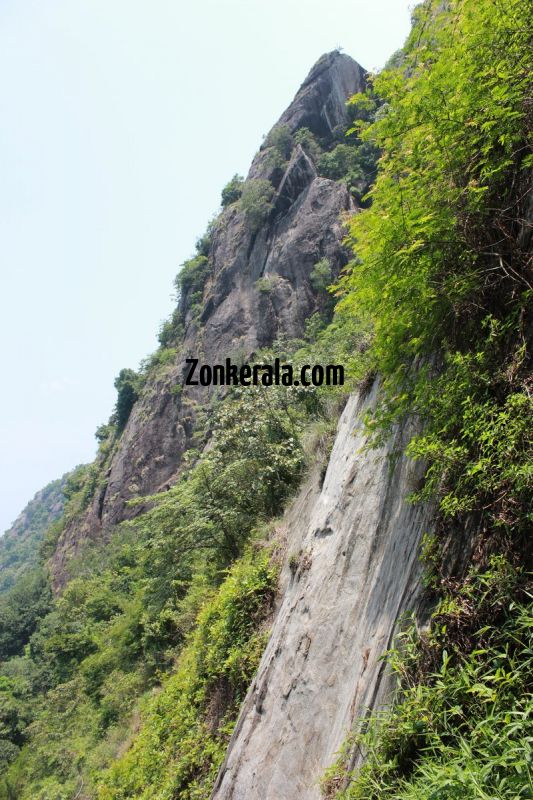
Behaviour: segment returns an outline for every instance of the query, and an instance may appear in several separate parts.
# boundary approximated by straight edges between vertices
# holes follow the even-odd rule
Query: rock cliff
[[[249,225],[244,211],[236,202],[224,210],[215,223],[208,248],[208,276],[203,291],[200,316],[196,313],[186,294],[180,299],[184,330],[175,362],[150,377],[110,458],[99,466],[103,476],[85,513],[68,524],[59,541],[50,565],[55,588],[59,590],[65,581],[67,560],[87,541],[106,536],[111,527],[133,513],[126,505],[130,498],[147,495],[170,486],[178,474],[183,453],[191,446],[197,411],[209,398],[209,390],[201,387],[175,394],[175,385],[183,383],[184,359],[189,356],[200,357],[204,363],[216,363],[227,357],[247,358],[282,334],[293,338],[303,333],[305,322],[317,307],[317,296],[308,279],[315,263],[326,257],[335,276],[347,261],[343,240],[342,215],[358,210],[345,185],[319,176],[311,154],[296,143],[286,161],[281,162],[267,136],[250,169],[247,181],[271,181],[274,193],[270,212],[257,231]],[[348,125],[347,98],[365,87],[365,71],[350,57],[336,52],[321,57],[274,128],[288,130],[291,135],[304,126],[318,139],[323,149],[331,148]],[[257,283],[260,278],[268,280],[268,291],[261,291]]]
[[[376,381],[367,398],[352,395],[340,419],[336,439],[322,487],[318,475],[310,480],[286,515],[287,558],[282,578],[282,593],[270,640],[245,702],[212,796],[216,800],[320,800],[319,780],[356,721],[385,702],[393,685],[381,659],[390,645],[405,613],[414,612],[423,621],[424,607],[418,551],[421,537],[431,524],[432,508],[407,504],[405,497],[422,478],[423,466],[403,457],[391,462],[410,434],[408,426],[398,429],[383,448],[369,449],[361,426],[365,411],[376,402],[379,387]]]

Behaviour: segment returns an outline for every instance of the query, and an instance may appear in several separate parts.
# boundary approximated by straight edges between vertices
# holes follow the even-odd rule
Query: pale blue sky
[[[91,460],[95,451],[94,430],[109,417],[115,400],[113,378],[123,366],[135,367],[155,346],[159,323],[172,309],[172,282],[179,264],[193,252],[194,242],[218,207],[221,188],[235,172],[245,173],[261,139],[290,101],[317,57],[339,45],[368,69],[379,68],[403,42],[408,31],[410,2],[393,0],[195,0],[0,0],[0,313],[3,383],[0,398],[0,531],[6,529],[37,489],[79,463]]]

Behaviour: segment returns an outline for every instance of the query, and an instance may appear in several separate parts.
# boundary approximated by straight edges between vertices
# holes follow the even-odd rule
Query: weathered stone
[[[431,522],[432,508],[408,504],[406,496],[420,480],[424,467],[402,456],[391,471],[389,457],[403,445],[412,430],[398,428],[382,449],[364,449],[363,416],[376,401],[379,388],[376,383],[366,401],[354,395],[343,412],[322,488],[317,476],[305,486],[286,516],[287,559],[282,575],[281,597],[270,638],[255,679],[247,695],[211,800],[320,800],[319,780],[356,720],[385,703],[393,683],[380,658],[390,646],[402,616],[408,611],[423,612],[419,542]]]
[[[109,467],[105,483],[96,493],[87,512],[66,526],[50,564],[55,589],[59,591],[66,578],[66,562],[87,541],[107,536],[114,525],[142,510],[143,505],[127,506],[128,500],[161,491],[176,481],[184,451],[191,446],[196,407],[210,399],[211,389],[185,387],[179,398],[172,389],[183,380],[185,357],[199,357],[203,363],[220,363],[227,357],[247,358],[282,334],[292,337],[302,336],[306,320],[318,307],[318,299],[308,279],[316,261],[327,257],[334,277],[347,262],[348,255],[343,246],[342,214],[355,212],[357,208],[344,185],[318,176],[313,162],[299,145],[277,179],[272,213],[257,232],[252,231],[238,202],[225,209],[214,228],[209,254],[210,275],[203,293],[203,310],[198,320],[190,310],[185,315],[185,333],[176,364],[149,380],[134,408]],[[323,57],[313,69],[278,124],[287,124],[292,132],[304,124],[333,144],[336,127],[347,124],[345,100],[364,85],[365,71],[350,58],[335,52]],[[254,160],[249,177],[263,179],[273,176],[270,161],[264,149]],[[268,279],[269,291],[260,291],[256,283],[261,278]]]

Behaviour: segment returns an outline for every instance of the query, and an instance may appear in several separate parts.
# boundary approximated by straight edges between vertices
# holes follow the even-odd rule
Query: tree
[[[313,289],[318,293],[326,292],[332,281],[332,272],[330,262],[326,257],[316,262],[310,274],[310,282]]]
[[[244,178],[236,173],[222,190],[221,202],[222,207],[225,208],[238,200],[241,196],[244,182]]]
[[[244,184],[240,204],[245,213],[248,224],[252,232],[256,232],[269,216],[273,208],[272,198],[275,190],[269,180],[263,179],[253,179],[248,181]]]
[[[51,591],[47,577],[42,569],[37,568],[22,576],[0,602],[0,660],[4,660],[12,656],[20,654],[35,630],[39,621],[48,611],[51,605]]]
[[[281,157],[286,160],[290,157],[291,152],[293,145],[293,138],[290,129],[287,125],[276,125],[270,132],[266,138],[265,145],[268,148],[273,147]]]
[[[133,406],[138,398],[139,394],[141,380],[139,375],[132,369],[123,368],[120,372],[114,383],[117,393],[116,409],[117,425],[119,431],[123,430],[129,418]]]

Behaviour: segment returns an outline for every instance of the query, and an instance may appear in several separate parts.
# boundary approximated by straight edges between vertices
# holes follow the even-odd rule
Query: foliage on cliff
[[[451,517],[472,512],[482,514],[488,523],[516,535],[531,521],[528,492],[531,488],[531,366],[530,341],[532,285],[529,208],[531,155],[531,61],[529,7],[523,0],[506,3],[484,2],[452,2],[443,9],[435,1],[419,6],[403,66],[379,74],[372,88],[387,102],[387,111],[361,133],[382,150],[377,182],[371,191],[372,207],[352,220],[350,235],[358,257],[339,285],[342,309],[368,320],[373,333],[369,364],[383,375],[387,399],[374,425],[386,430],[388,423],[407,411],[423,416],[426,432],[411,443],[410,452],[414,457],[430,459],[425,495],[440,494],[442,513]]]
[[[68,476],[64,475],[61,479],[51,482],[32,499],[10,528],[0,539],[0,595],[7,591],[23,573],[37,565],[40,542],[49,526],[61,516],[65,502],[64,491]]]
[[[533,617],[531,605],[531,582],[502,558],[493,557],[487,571],[472,570],[458,592],[443,599],[436,610],[431,630],[421,638],[414,627],[407,629],[388,659],[403,687],[398,701],[391,711],[384,712],[349,738],[337,763],[326,772],[322,785],[324,795],[342,800],[416,800],[423,798],[454,800],[458,798],[513,800],[533,797],[533,777],[531,773],[531,744],[533,732],[532,672],[533,662]],[[364,754],[365,764],[352,772],[350,763],[354,752]],[[456,641],[452,631],[461,633],[461,641]],[[420,675],[421,665],[424,669],[423,680]]]
[[[86,797],[204,797],[221,761],[243,695],[261,655],[276,584],[277,567],[263,538],[268,538],[268,522],[279,513],[298,482],[303,467],[302,432],[307,407],[290,388],[271,391],[251,389],[227,398],[216,411],[210,445],[202,454],[191,452],[182,479],[169,491],[151,498],[152,508],[117,530],[111,542],[87,547],[70,569],[72,577],[61,596],[52,601],[47,581],[33,588],[18,583],[18,604],[11,616],[0,618],[0,644],[3,648],[0,670],[0,797],[24,800],[66,800],[81,791]],[[83,473],[69,502],[76,504],[86,488]],[[127,741],[136,742],[122,759]],[[116,758],[116,766],[104,772]]]
[[[442,599],[432,619],[430,633],[422,636],[412,630],[390,659],[403,680],[398,706],[365,734],[348,743],[347,752],[325,778],[325,794],[345,798],[512,798],[533,796],[530,766],[531,722],[531,588],[528,583],[533,479],[531,351],[533,277],[531,268],[532,64],[530,6],[523,0],[452,0],[447,4],[429,0],[416,9],[413,30],[401,58],[373,80],[373,91],[386,102],[373,124],[360,126],[361,135],[382,152],[370,209],[352,220],[350,234],[357,257],[338,285],[341,313],[361,319],[372,335],[365,357],[367,369],[382,373],[385,398],[380,410],[367,422],[378,438],[386,436],[391,424],[407,413],[421,416],[424,432],[411,441],[407,452],[428,464],[425,483],[412,500],[439,499],[439,534],[427,549],[429,581]],[[451,576],[439,543],[468,531],[477,531],[471,571]],[[346,774],[354,748],[369,755],[361,772]]]
[[[266,639],[267,629],[264,623],[270,611],[276,588],[276,566],[270,563],[267,550],[255,550],[236,563],[216,595],[203,603],[193,631],[179,658],[176,671],[164,684],[159,694],[145,701],[142,726],[133,746],[100,780],[98,794],[100,800],[124,800],[135,797],[144,800],[168,800],[175,797],[191,800],[209,796],[235,722],[237,713],[261,656]]]
[[[451,0],[448,4],[430,0],[416,10],[413,31],[405,49],[352,105],[353,130],[345,141],[324,147],[307,128],[293,134],[280,125],[265,144],[275,166],[285,162],[294,146],[303,147],[323,174],[346,183],[357,197],[373,179],[375,154],[381,153],[377,181],[369,196],[370,208],[355,216],[349,229],[355,257],[336,288],[341,301],[330,326],[319,312],[308,321],[305,343],[292,344],[309,363],[340,361],[359,379],[377,372],[383,376],[384,402],[369,424],[379,438],[406,412],[422,416],[425,432],[410,443],[410,454],[429,463],[426,482],[414,499],[439,498],[441,531],[461,533],[468,524],[479,531],[475,563],[469,575],[443,579],[438,540],[433,544],[434,587],[444,596],[425,639],[411,632],[393,661],[403,680],[403,696],[383,728],[373,728],[356,742],[372,755],[363,773],[349,777],[345,759],[326,779],[330,796],[348,776],[344,797],[488,798],[485,783],[496,780],[502,797],[531,796],[516,789],[528,769],[515,755],[530,743],[529,675],[531,656],[526,534],[531,525],[531,278],[528,229],[531,106],[529,10],[524,0]],[[240,704],[260,656],[276,584],[276,566],[260,541],[298,483],[303,470],[302,427],[320,412],[323,393],[270,390],[237,392],[213,403],[209,447],[185,456],[181,478],[170,490],[143,500],[143,513],[116,530],[110,541],[88,547],[70,567],[71,579],[61,597],[52,598],[42,570],[19,584],[8,605],[0,607],[0,737],[0,798],[28,800],[159,798],[207,798]],[[72,523],[105,481],[110,457],[146,377],[174,360],[187,315],[196,317],[212,277],[209,259],[213,222],[176,279],[181,305],[160,332],[161,349],[138,373],[123,371],[117,382],[118,403],[110,424],[99,429],[100,451],[96,463],[75,473],[64,518]],[[254,231],[273,213],[274,184],[259,178],[243,183],[237,175],[224,190],[225,214],[241,211]],[[320,311],[329,310],[325,288],[332,278],[329,262],[318,256],[309,279]],[[46,539],[42,559],[52,552],[62,522]]]

